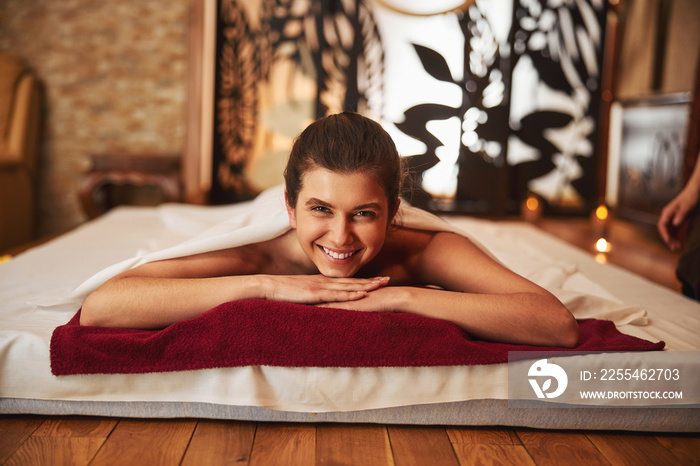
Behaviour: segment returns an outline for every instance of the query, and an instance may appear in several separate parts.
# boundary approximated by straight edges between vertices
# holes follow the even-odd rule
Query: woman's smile
[[[322,250],[329,256],[333,259],[340,261],[344,261],[352,257],[360,251],[360,249],[353,250],[342,252],[344,251],[338,251],[330,249],[320,245],[317,246]]]

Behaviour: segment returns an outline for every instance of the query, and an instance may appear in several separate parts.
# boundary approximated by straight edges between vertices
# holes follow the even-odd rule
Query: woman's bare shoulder
[[[204,278],[233,275],[248,275],[264,273],[270,273],[273,268],[278,267],[286,261],[278,259],[288,256],[285,252],[290,241],[282,236],[268,241],[244,245],[236,247],[209,251],[197,254],[147,263],[121,275],[126,276],[142,276],[168,278]]]
[[[467,237],[454,232],[444,231],[440,232],[433,232],[429,240],[421,251],[421,257],[423,261],[432,262],[441,262],[446,260],[463,262],[468,258],[470,262],[484,260],[491,261],[491,257]]]
[[[469,239],[456,233],[448,231],[439,231],[421,230],[402,227],[397,227],[387,238],[387,247],[402,250],[411,255],[420,254],[424,252],[431,247],[456,243],[474,245]]]
[[[302,274],[299,263],[304,257],[296,239],[294,229],[289,232],[269,240],[241,246],[225,250],[212,254],[212,258],[229,264],[229,268],[234,265],[238,270],[242,270],[242,274],[256,274],[260,273],[271,274]],[[226,274],[231,274],[236,272],[232,270]]]
[[[414,229],[403,227],[394,227],[387,235],[383,249],[383,253],[388,253],[395,256],[407,257],[421,252],[430,242],[434,236],[435,232]]]
[[[457,233],[446,231],[430,231],[403,229],[394,236],[393,254],[397,257],[401,257],[408,274],[423,280],[434,275],[431,271],[438,270],[444,271],[458,267],[462,270],[489,258],[476,245],[467,238]]]

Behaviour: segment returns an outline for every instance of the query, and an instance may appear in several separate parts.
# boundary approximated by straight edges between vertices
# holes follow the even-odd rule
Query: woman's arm
[[[109,327],[146,328],[162,328],[176,322],[195,317],[222,303],[237,300],[258,298],[310,304],[329,301],[344,301],[362,298],[366,293],[386,284],[386,279],[332,279],[318,275],[310,276],[294,276],[263,274],[235,250],[227,250],[168,260],[148,263],[118,275],[109,280],[88,296],[83,304],[81,314],[81,324]]]
[[[372,308],[371,299],[382,300],[382,307],[450,321],[456,324],[472,337],[483,340],[517,344],[524,344],[540,346],[575,347],[578,343],[578,326],[574,318],[554,296],[525,292],[494,294],[466,293],[425,288],[407,287],[387,287],[370,293],[360,301],[334,304],[328,306],[365,310],[378,310]]]
[[[252,276],[206,276],[207,267],[203,264],[193,264],[197,258],[184,258],[146,264],[116,276],[106,282],[86,298],[81,308],[81,325],[138,328],[161,328],[176,322],[194,317],[224,302],[235,299],[256,298],[251,292],[257,289],[252,282]],[[202,267],[199,274],[197,265]]]
[[[573,316],[560,301],[547,291],[504,267],[493,260],[467,239],[452,233],[438,233],[410,267],[423,283],[439,286],[443,289],[407,287],[387,287],[371,292],[359,301],[328,305],[359,310],[397,310],[447,320],[457,324],[473,337],[492,341],[547,346],[575,347],[578,343],[578,326]]]

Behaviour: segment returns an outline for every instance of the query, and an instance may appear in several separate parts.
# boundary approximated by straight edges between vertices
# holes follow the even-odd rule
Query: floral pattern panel
[[[293,137],[315,118],[343,110],[356,110],[378,120],[391,134],[411,171],[410,201],[431,209],[500,214],[514,211],[529,191],[538,194],[552,209],[585,212],[595,199],[596,127],[606,11],[605,0],[436,0],[429,2],[413,0],[219,0],[217,91],[213,201],[226,202],[249,197],[279,180]]]

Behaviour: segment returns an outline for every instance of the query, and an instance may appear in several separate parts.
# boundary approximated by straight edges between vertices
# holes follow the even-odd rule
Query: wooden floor
[[[671,252],[661,240],[655,227],[631,223],[623,220],[613,220],[609,222],[603,232],[594,229],[588,219],[575,217],[564,219],[543,218],[535,222],[536,226],[553,235],[592,254],[596,253],[594,246],[597,240],[602,237],[609,241],[611,249],[608,253],[600,256],[601,260],[629,270],[650,280],[680,293],[680,285],[675,275],[675,268],[680,254]]]
[[[700,462],[700,438],[696,435],[659,435],[640,433],[545,431],[503,428],[433,427],[328,424],[306,425],[197,420],[152,420],[96,418],[12,416],[0,419],[0,461],[9,465],[58,465],[62,464],[121,465],[206,465],[215,464],[286,465],[461,465],[487,464],[566,465],[690,465]]]
[[[521,428],[431,427],[379,425],[283,424],[188,419],[160,420],[78,417],[18,416],[0,416],[0,464],[17,465],[104,464],[135,465],[206,465],[210,464],[297,465],[444,465],[500,464],[573,465],[700,465],[700,434],[657,434],[653,433],[537,430]],[[675,290],[680,289],[672,273],[678,256],[667,251],[653,233],[622,222],[615,222],[606,235],[614,247],[604,260],[630,269],[656,282]],[[579,219],[538,221],[538,226],[590,252],[598,235],[591,230],[589,222]]]

